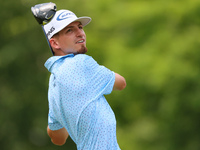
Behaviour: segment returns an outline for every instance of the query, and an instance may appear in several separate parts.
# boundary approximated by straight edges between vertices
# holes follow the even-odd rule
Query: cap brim
[[[73,21],[73,22],[78,21],[80,21],[83,26],[85,26],[91,22],[91,18],[89,17],[79,17],[79,18]]]
[[[56,30],[54,34],[55,34],[59,32],[70,24],[77,21],[82,22],[80,23],[84,26],[83,27],[90,23],[91,22],[91,18],[89,17],[80,17],[74,20],[70,20],[72,21],[68,22],[68,24],[65,24],[67,25],[60,27],[62,28],[58,28],[57,32]],[[53,36],[52,34],[51,38]]]

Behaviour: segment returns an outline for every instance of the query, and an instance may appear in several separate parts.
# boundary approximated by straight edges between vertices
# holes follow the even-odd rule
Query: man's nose
[[[81,37],[85,35],[85,33],[83,29],[79,29],[78,27],[77,32],[77,36],[80,37]]]

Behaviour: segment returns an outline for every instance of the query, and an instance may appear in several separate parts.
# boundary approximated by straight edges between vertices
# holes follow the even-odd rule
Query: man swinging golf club
[[[69,135],[77,146],[77,150],[120,150],[116,136],[116,121],[115,116],[104,95],[109,94],[114,90],[123,90],[126,86],[126,81],[122,76],[98,64],[92,57],[85,54],[87,52],[86,41],[86,35],[83,29],[83,27],[91,21],[90,17],[78,17],[72,12],[68,10],[58,10],[49,23],[44,25],[44,30],[47,37],[54,56],[51,57],[46,61],[45,66],[51,73],[49,83],[48,99],[49,103],[49,110],[47,131],[53,143],[57,145],[64,145]]]

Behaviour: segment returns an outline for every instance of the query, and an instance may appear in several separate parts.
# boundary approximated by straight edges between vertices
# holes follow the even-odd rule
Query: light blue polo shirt
[[[115,79],[115,73],[111,71],[105,67],[100,65],[91,57],[87,55],[83,54],[74,55],[70,54],[65,56],[54,56],[50,58],[46,61],[45,66],[51,73],[49,83],[48,99],[49,103],[49,110],[48,125],[51,130],[57,130],[65,127],[73,141],[76,143],[78,150],[120,150],[117,142],[116,135],[116,121],[115,116],[111,108],[105,98],[104,95],[111,93],[114,85]]]

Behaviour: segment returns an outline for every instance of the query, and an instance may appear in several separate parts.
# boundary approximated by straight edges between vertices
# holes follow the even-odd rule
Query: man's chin
[[[88,51],[87,46],[86,48],[85,46],[81,48],[78,52],[78,54],[84,54]]]

